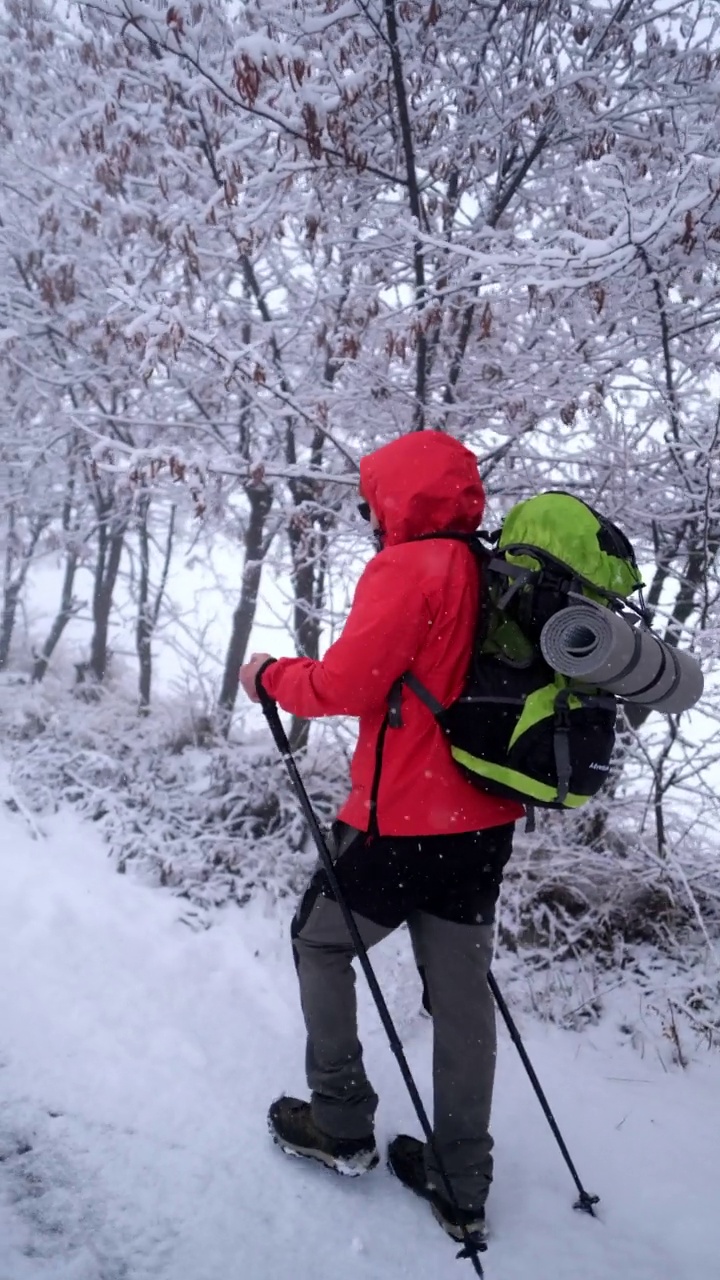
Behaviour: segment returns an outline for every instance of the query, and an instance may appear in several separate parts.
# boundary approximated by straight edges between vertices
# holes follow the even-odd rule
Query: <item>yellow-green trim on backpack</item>
[[[537,801],[547,803],[558,802],[558,790],[518,771],[480,759],[461,749],[453,746],[450,751],[455,761],[478,776],[511,788],[518,793],[519,797],[526,797],[528,802]],[[591,797],[568,793],[561,805],[565,808],[576,808],[586,803]]]
[[[554,718],[556,700],[559,693],[570,685],[570,681],[558,673],[552,684],[545,685],[528,695],[508,745],[509,752],[523,734],[545,719]],[[582,700],[570,692],[567,702],[568,711],[581,709],[583,705]]]

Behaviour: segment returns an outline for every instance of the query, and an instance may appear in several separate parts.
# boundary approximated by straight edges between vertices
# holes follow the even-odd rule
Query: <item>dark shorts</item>
[[[350,910],[386,928],[394,929],[404,922],[413,911],[420,911],[460,924],[492,924],[505,866],[511,854],[514,823],[472,832],[418,837],[381,836],[370,839],[366,834],[336,822],[329,842],[339,883]],[[334,895],[325,871],[320,868],[314,874],[298,913],[301,918],[320,894],[331,899]]]

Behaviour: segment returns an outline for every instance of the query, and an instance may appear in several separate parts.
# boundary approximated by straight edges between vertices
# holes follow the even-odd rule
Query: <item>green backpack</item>
[[[498,534],[491,536],[494,552],[480,542],[482,535],[440,534],[427,537],[450,537],[465,541],[481,560],[481,609],[470,669],[460,699],[445,709],[410,671],[400,681],[428,706],[449,738],[452,756],[467,778],[482,790],[538,807],[575,810],[593,796],[606,779],[615,738],[616,697],[560,675],[547,665],[539,648],[540,631],[551,616],[580,596],[618,611],[628,607],[643,616],[643,606],[631,606],[627,596],[643,587],[631,543],[615,525],[574,496],[558,491],[537,495],[512,507]],[[400,691],[396,688],[390,696],[389,726],[399,725]]]

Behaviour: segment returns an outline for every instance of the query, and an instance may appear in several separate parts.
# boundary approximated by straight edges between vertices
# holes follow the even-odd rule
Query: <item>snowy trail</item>
[[[287,938],[288,907],[281,912],[260,905],[225,915],[206,933],[179,925],[179,900],[114,874],[94,829],[68,813],[40,822],[40,832],[0,802],[0,1280],[337,1280],[369,1280],[382,1276],[425,1280],[472,1275],[422,1206],[382,1171],[348,1182],[277,1153],[264,1130],[267,1104],[281,1090],[302,1091],[302,1036]],[[485,1258],[487,1280],[716,1280],[720,1273],[718,1134],[720,1126],[720,1061],[697,1058],[688,1072],[666,1071],[654,1055],[639,1059],[610,1024],[576,1035],[527,1022],[522,1028],[587,1187],[602,1194],[601,1223],[572,1213],[573,1188],[510,1044],[502,1037],[495,1121],[497,1173],[491,1204],[492,1244]],[[367,1061],[382,1098],[378,1137],[416,1125],[376,1019],[362,998]],[[393,979],[406,965],[402,938],[377,955],[412,1061],[427,1097],[431,1031]]]

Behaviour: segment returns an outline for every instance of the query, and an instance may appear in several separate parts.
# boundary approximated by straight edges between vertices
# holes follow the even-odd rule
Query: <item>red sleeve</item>
[[[351,610],[342,633],[320,661],[304,658],[283,658],[268,666],[262,676],[262,685],[282,709],[302,717],[333,715],[360,716],[384,703],[395,680],[409,668],[419,649],[431,619],[429,607],[413,576],[403,572],[393,556],[381,553],[368,564],[357,586]]]

